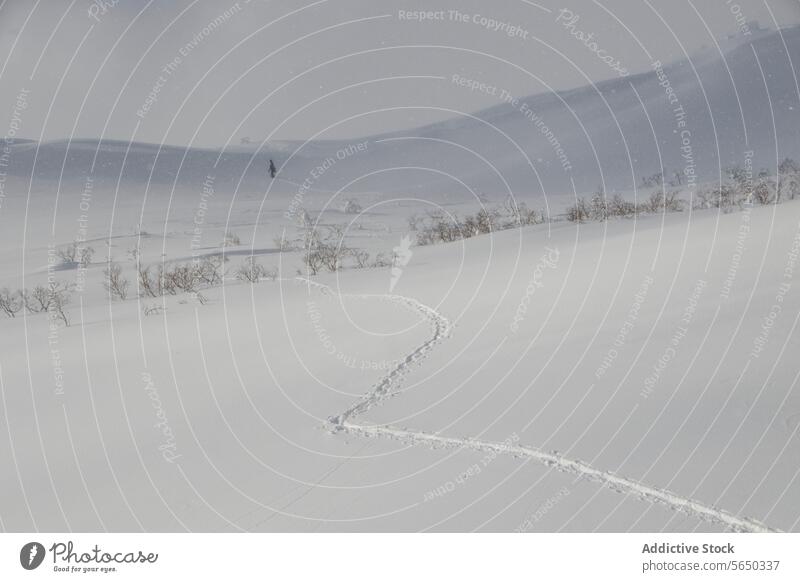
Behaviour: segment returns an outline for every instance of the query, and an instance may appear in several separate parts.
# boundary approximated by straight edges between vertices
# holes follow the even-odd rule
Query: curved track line
[[[701,502],[683,497],[670,491],[649,486],[627,478],[618,476],[610,472],[597,469],[579,460],[572,460],[554,452],[547,452],[524,446],[475,440],[467,438],[454,438],[438,436],[416,431],[410,431],[388,427],[364,426],[346,421],[341,427],[350,433],[366,437],[384,437],[400,440],[407,444],[424,444],[440,448],[466,449],[532,458],[548,466],[560,471],[580,476],[621,493],[632,494],[641,500],[666,506],[672,510],[709,522],[725,526],[736,532],[773,532],[777,531],[754,519],[736,516],[716,507],[706,505]]]
[[[362,425],[352,421],[395,393],[397,387],[412,365],[420,362],[442,341],[449,336],[451,329],[450,322],[436,310],[414,299],[398,295],[354,294],[345,296],[368,298],[383,298],[418,312],[429,321],[432,329],[432,336],[411,352],[384,376],[367,395],[342,413],[329,417],[328,421],[332,432],[345,432],[357,436],[371,438],[379,437],[395,439],[411,445],[426,445],[437,448],[465,449],[531,458],[557,470],[584,478],[621,493],[632,494],[640,500],[665,506],[672,510],[708,522],[724,526],[735,532],[778,532],[756,519],[737,516],[719,508],[679,495],[668,490],[654,487],[595,468],[583,461],[569,459],[555,452],[545,452],[532,447],[464,438],[445,437],[418,431],[412,431],[385,426]],[[301,277],[302,281],[326,294],[335,294],[334,290],[328,286]]]

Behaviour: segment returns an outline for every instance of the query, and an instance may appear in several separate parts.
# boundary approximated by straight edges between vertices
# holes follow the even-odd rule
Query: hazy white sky
[[[758,20],[763,26],[790,26],[800,22],[800,4],[795,0],[605,0],[532,1],[524,0],[316,0],[273,1],[253,0],[51,0],[5,0],[0,11],[0,135],[5,135],[16,115],[17,136],[35,139],[104,138],[210,146],[237,142],[245,135],[257,141],[272,135],[272,139],[343,138],[409,127],[498,104],[502,89],[516,96],[574,87],[618,75],[594,50],[632,72],[647,70],[652,59],[671,61],[704,49],[717,50],[714,41],[736,33],[742,21]],[[484,90],[470,90],[452,82],[453,75],[486,83]],[[434,11],[431,19],[420,22],[406,15],[419,10]],[[591,35],[596,45],[576,39],[577,34]],[[568,13],[574,15],[571,27],[564,26]],[[23,110],[18,95],[26,90]]]

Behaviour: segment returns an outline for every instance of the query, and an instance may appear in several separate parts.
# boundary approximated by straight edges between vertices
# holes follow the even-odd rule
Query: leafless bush
[[[257,283],[268,276],[268,271],[260,264],[256,261],[255,257],[251,256],[246,258],[241,266],[236,271],[235,275],[238,280],[251,283]]]
[[[777,188],[776,183],[765,170],[761,170],[759,173],[753,189],[753,199],[760,204],[764,205],[772,203],[776,200]]]
[[[78,261],[81,266],[85,268],[91,264],[95,251],[91,246],[81,246],[78,255]]]
[[[661,186],[663,185],[664,181],[663,173],[661,171],[650,176],[642,176],[642,184],[644,187]]]
[[[61,259],[62,263],[67,264],[73,264],[77,262],[78,254],[78,244],[74,242],[67,245],[57,248],[55,252],[57,256]]]
[[[343,208],[343,212],[346,214],[358,214],[362,212],[363,208],[356,199],[352,198],[345,201]]]
[[[163,279],[161,271],[162,267],[159,265],[154,276],[151,272],[152,266],[147,266],[141,263],[137,263],[137,271],[139,284],[140,294],[145,297],[158,297],[163,295]]]
[[[602,191],[598,190],[593,195],[591,199],[589,211],[590,213],[590,219],[598,221],[606,221],[609,217],[609,211],[605,195]]]
[[[432,228],[425,226],[423,226],[421,230],[418,230],[416,240],[417,244],[421,246],[429,245],[433,244],[437,242],[437,235],[436,231]]]
[[[325,243],[318,247],[317,252],[321,254],[323,265],[331,272],[336,272],[342,267],[344,258],[349,254],[349,249],[342,244],[334,243]]]
[[[779,200],[787,199],[791,200],[800,197],[800,166],[792,158],[785,158],[778,167],[777,191]]]
[[[47,311],[52,301],[52,296],[49,288],[38,284],[32,291],[23,290],[23,299],[26,309],[32,313],[38,313]]]
[[[383,253],[377,253],[373,262],[371,266],[376,268],[387,267],[391,266],[392,262],[388,259],[386,257]]]
[[[424,220],[416,217],[409,219],[409,226],[413,225],[417,231],[416,241],[418,245],[427,245],[442,242],[449,242],[480,235],[489,234],[495,231],[542,223],[545,219],[543,214],[530,209],[523,203],[517,203],[509,197],[502,207],[490,208],[482,208],[473,215],[466,215],[462,220],[456,215],[447,215],[442,211],[429,212]]]
[[[569,221],[579,223],[586,222],[590,217],[590,207],[584,198],[578,198],[575,204],[567,208],[566,214]]]
[[[608,202],[608,209],[609,215],[618,217],[627,218],[634,216],[636,213],[637,209],[635,204],[624,199],[619,193],[613,195],[611,199]]]
[[[45,286],[41,285],[36,286],[32,291],[24,290],[18,293],[19,298],[29,312],[34,313],[39,313],[48,312],[56,319],[60,320],[67,326],[69,326],[69,319],[66,307],[70,300],[71,296],[72,285],[65,283],[54,281]],[[17,309],[16,304],[11,309]]]
[[[197,269],[191,264],[177,264],[163,271],[164,288],[174,294],[178,291],[190,293],[196,293],[199,289],[199,278]]]
[[[686,201],[680,198],[678,190],[664,192],[663,199],[663,204],[666,212],[679,212],[683,211]]]
[[[318,230],[313,228],[308,228],[305,232],[303,242],[303,246],[304,254],[303,259],[309,275],[316,275],[323,266],[322,254],[318,250],[319,246],[322,244]]]
[[[352,249],[351,254],[354,260],[356,268],[364,268],[368,266],[370,257],[370,253],[362,249]]]
[[[225,235],[223,239],[223,246],[226,247],[235,246],[239,246],[241,243],[240,237],[235,233],[228,231]]]
[[[299,207],[294,214],[295,223],[300,227],[308,229],[313,223],[311,216],[305,208]]]
[[[71,296],[71,285],[57,282],[50,285],[49,289],[50,297],[50,303],[47,311],[55,318],[61,320],[66,327],[70,325],[69,317],[65,306],[70,302]]]
[[[683,210],[684,201],[680,199],[678,191],[673,190],[664,192],[660,190],[651,193],[648,199],[639,206],[639,211],[654,214],[666,212],[679,212]]]
[[[482,207],[474,217],[475,224],[479,234],[488,234],[500,228],[498,224],[500,216],[500,212],[496,209],[490,210]]]
[[[213,286],[221,284],[224,276],[223,266],[224,262],[221,255],[212,255],[203,258],[194,264],[196,277],[201,285],[209,286]]]
[[[285,233],[280,234],[272,239],[277,249],[281,252],[286,252],[291,251],[296,249],[296,245],[293,244],[289,239],[285,237]]]
[[[323,238],[320,234],[318,229],[311,228],[307,230],[304,239],[304,253],[303,260],[306,265],[309,274],[314,275],[324,268],[331,272],[338,271],[343,265],[344,260],[350,251],[343,241],[343,228],[339,225],[328,226],[328,234]]]
[[[164,310],[164,306],[157,304],[143,304],[142,308],[145,316],[156,315],[162,313]]]
[[[25,304],[23,294],[19,291],[11,291],[6,288],[0,289],[0,311],[4,312],[8,317],[13,318],[23,309]]]
[[[700,189],[697,194],[697,201],[695,205],[696,208],[711,208],[730,209],[737,205],[737,191],[731,184],[723,183],[716,186],[708,188]]]
[[[77,242],[73,242],[68,245],[63,246],[56,249],[56,255],[61,259],[62,263],[72,265],[79,264],[83,267],[87,267],[91,262],[95,251],[92,247],[83,245]]]
[[[104,274],[105,278],[103,283],[105,288],[110,294],[114,298],[125,300],[127,297],[129,283],[127,279],[123,277],[121,266],[115,263],[111,263],[104,270]]]
[[[457,216],[449,216],[440,211],[428,212],[422,224],[421,230],[418,229],[417,240],[417,244],[422,245],[432,244],[438,242],[451,242],[464,238],[464,232],[470,233],[467,236],[473,236],[478,233],[477,219],[471,217],[463,224],[459,221]]]
[[[503,228],[512,228],[520,226],[526,226],[544,223],[544,214],[528,208],[525,202],[516,202],[513,198],[509,196],[504,203],[504,209],[507,219],[503,224]]]
[[[212,255],[187,263],[178,263],[170,265],[159,264],[155,266],[138,263],[137,270],[140,293],[142,297],[157,297],[165,295],[175,295],[181,292],[196,294],[203,288],[222,284],[224,277],[224,261],[221,255]]]

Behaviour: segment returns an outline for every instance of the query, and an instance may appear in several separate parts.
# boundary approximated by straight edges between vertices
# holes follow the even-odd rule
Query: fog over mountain
[[[255,142],[250,145],[232,144],[223,149],[181,147],[107,140],[73,139],[39,143],[21,141],[12,146],[9,174],[37,179],[79,181],[91,174],[95,179],[133,183],[201,183],[206,175],[214,175],[218,183],[254,190],[263,187],[266,164],[271,157],[282,167],[281,178],[301,184],[313,169],[352,144],[366,143],[362,152],[319,173],[311,188],[330,192],[345,186],[352,192],[382,191],[417,195],[451,193],[470,196],[469,189],[481,195],[502,196],[510,191],[520,197],[542,200],[544,196],[572,196],[571,179],[579,192],[605,185],[606,190],[630,190],[645,177],[662,171],[670,181],[680,172],[684,184],[694,172],[698,179],[712,180],[730,166],[743,164],[748,156],[756,167],[774,168],[784,156],[800,156],[797,136],[800,129],[798,86],[791,62],[800,62],[800,28],[794,27],[733,39],[719,46],[724,52],[709,49],[671,64],[654,59],[649,71],[558,92],[519,96],[486,77],[469,77],[456,73],[436,81],[454,91],[479,91],[494,98],[500,104],[479,111],[459,113],[448,107],[435,107],[449,119],[420,127],[344,140],[329,140],[326,132],[301,140]],[[379,127],[384,112],[363,113]],[[403,105],[402,112],[426,111],[423,106]]]

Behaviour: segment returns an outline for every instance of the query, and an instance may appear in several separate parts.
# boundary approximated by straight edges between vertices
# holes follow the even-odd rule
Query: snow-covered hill
[[[750,43],[724,48],[712,47],[700,55],[635,76],[606,81],[565,92],[540,92],[531,96],[505,94],[497,87],[498,106],[475,113],[452,111],[452,119],[413,130],[370,136],[350,141],[326,141],[323,134],[308,142],[287,142],[231,146],[222,151],[165,146],[86,140],[14,145],[9,173],[49,180],[81,181],[89,172],[98,180],[139,184],[149,182],[198,186],[210,174],[220,184],[263,190],[268,159],[275,158],[285,179],[300,185],[327,159],[336,161],[313,181],[314,188],[331,192],[345,186],[351,192],[381,192],[402,195],[450,194],[470,198],[474,193],[502,198],[510,191],[522,198],[571,196],[573,179],[578,191],[588,191],[604,183],[607,190],[630,190],[645,177],[661,171],[671,180],[675,173],[694,172],[701,180],[714,180],[724,167],[744,164],[745,152],[752,150],[754,166],[775,167],[777,156],[798,155],[798,84],[791,62],[800,62],[800,28],[790,28],[760,36]],[[534,88],[537,63],[527,67]],[[364,144],[356,154],[349,152],[356,144]]]

